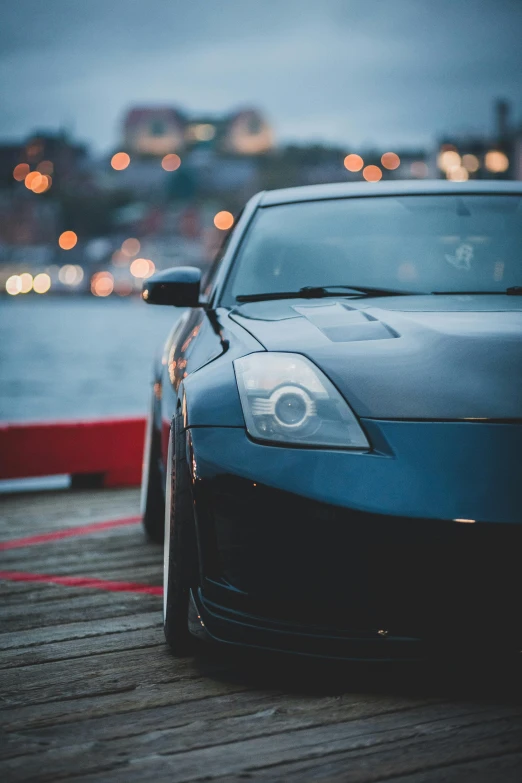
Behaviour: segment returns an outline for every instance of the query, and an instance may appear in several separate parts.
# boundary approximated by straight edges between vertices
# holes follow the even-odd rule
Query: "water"
[[[118,415],[143,415],[148,411],[153,358],[161,348],[170,330],[182,311],[173,308],[145,306],[140,300],[102,299],[62,299],[51,297],[36,299],[32,297],[26,299],[0,300],[0,419],[4,421],[63,419]]]

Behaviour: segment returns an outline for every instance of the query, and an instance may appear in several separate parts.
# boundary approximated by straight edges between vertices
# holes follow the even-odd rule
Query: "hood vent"
[[[342,303],[334,302],[335,303],[312,305],[297,305],[292,307],[298,314],[305,318],[318,329],[332,342],[347,342],[388,339],[398,337],[398,334],[380,321],[366,312],[351,307]]]

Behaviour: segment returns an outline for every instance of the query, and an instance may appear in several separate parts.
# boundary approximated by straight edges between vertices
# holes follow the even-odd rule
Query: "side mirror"
[[[179,307],[196,307],[200,304],[199,300],[201,277],[201,270],[195,267],[175,267],[157,273],[144,281],[142,291],[142,298],[148,304],[167,305]]]

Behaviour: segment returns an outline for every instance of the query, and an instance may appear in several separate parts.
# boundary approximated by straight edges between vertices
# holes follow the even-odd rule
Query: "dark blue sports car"
[[[228,643],[330,657],[360,659],[416,659],[431,653],[520,651],[522,641],[522,183],[478,182],[460,184],[440,182],[314,186],[260,193],[247,203],[200,291],[200,271],[190,266],[166,270],[144,282],[145,302],[182,307],[155,371],[143,480],[143,520],[149,537],[165,543],[164,619],[166,639],[176,653],[186,654],[197,635]]]

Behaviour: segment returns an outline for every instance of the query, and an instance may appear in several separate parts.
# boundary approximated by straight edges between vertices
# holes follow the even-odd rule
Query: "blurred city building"
[[[522,179],[522,125],[515,123],[512,118],[512,111],[509,102],[499,98],[494,104],[492,132],[487,136],[475,134],[448,135],[441,138],[435,152],[436,162],[440,177],[458,182],[470,179]]]
[[[169,153],[176,153],[184,147],[186,120],[184,116],[174,108],[140,108],[136,107],[129,110],[124,120],[123,127],[123,148],[131,154],[143,155],[164,156]]]
[[[158,269],[187,263],[207,267],[245,201],[258,190],[331,182],[352,182],[445,177],[456,182],[474,178],[522,179],[522,126],[514,120],[508,102],[496,101],[491,133],[444,135],[427,148],[379,149],[312,143],[276,145],[274,131],[260,109],[249,108],[219,116],[205,114],[190,116],[175,107],[133,107],[126,113],[119,147],[109,155],[95,155],[65,132],[34,132],[24,141],[0,145],[0,294],[86,294],[100,297],[137,295],[144,279]]]
[[[215,150],[220,153],[235,155],[259,155],[270,151],[274,145],[274,134],[271,126],[259,110],[252,108],[236,111],[221,117],[209,116],[197,116],[189,118],[183,111],[174,107],[133,107],[127,113],[124,119],[122,140],[125,151],[132,155],[141,155],[164,156],[170,153],[180,153],[201,146]]]

